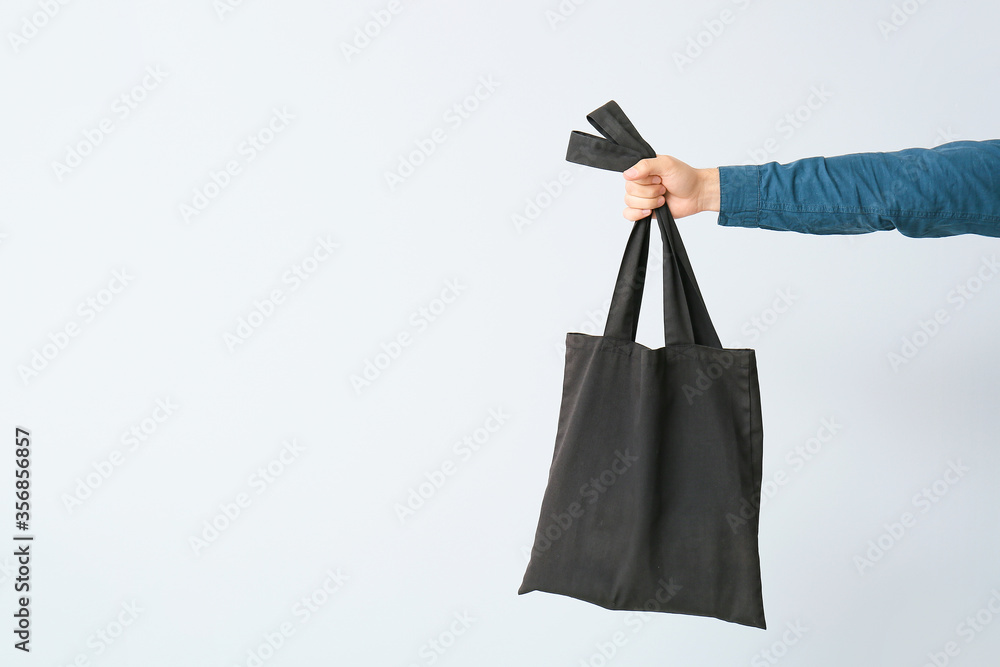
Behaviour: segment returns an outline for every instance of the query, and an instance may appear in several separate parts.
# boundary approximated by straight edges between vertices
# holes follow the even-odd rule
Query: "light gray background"
[[[21,655],[6,632],[3,665],[252,665],[263,644],[264,665],[882,665],[992,665],[1000,651],[1000,561],[997,417],[1000,280],[974,281],[998,244],[990,238],[907,239],[896,232],[826,237],[719,227],[712,213],[678,223],[724,346],[757,349],[764,419],[766,481],[787,475],[762,510],[760,540],[767,632],[704,618],[662,614],[647,620],[542,592],[517,597],[551,457],[560,398],[564,333],[600,327],[630,225],[621,216],[623,179],[563,161],[570,130],[591,131],[585,114],[614,98],[656,149],[703,167],[997,138],[1000,7],[988,2],[617,2],[411,2],[324,3],[247,0],[222,13],[211,0],[59,3],[15,0],[3,9],[0,251],[2,490],[5,543],[13,534],[13,430],[18,424],[33,434],[33,652]],[[242,170],[187,224],[179,209],[232,159]],[[243,345],[230,350],[224,338],[277,288],[285,299]],[[445,140],[396,188],[384,176],[439,128]],[[252,502],[197,554],[189,542],[243,492]],[[402,333],[410,342],[360,394],[350,380]],[[54,169],[104,118],[114,129],[62,180]],[[638,340],[656,348],[662,343],[658,281],[651,281]],[[395,507],[450,461],[453,474],[404,522]],[[312,255],[320,237],[339,246],[297,290],[281,276]],[[940,309],[949,317],[908,362],[894,368],[889,359]],[[295,116],[250,162],[238,147],[270,123],[274,108]],[[9,627],[14,603],[12,541],[0,557],[0,607]],[[34,377],[18,372],[71,322],[80,328]],[[260,494],[251,477],[294,440],[301,449]],[[471,457],[460,457],[454,444],[485,426],[492,409],[508,416]],[[117,449],[121,463],[79,505],[67,507],[69,498]],[[148,67],[165,74],[123,119],[114,100],[142,85]],[[350,59],[343,51],[374,16],[392,18]],[[447,113],[476,92],[481,78],[494,81],[459,124]],[[828,442],[800,468],[787,458],[821,434]],[[862,573],[856,561],[880,541],[891,548]],[[912,499],[934,483],[943,494],[926,512]],[[907,511],[917,522],[896,539],[887,531]],[[547,204],[530,224],[517,228],[530,200]],[[425,329],[410,319],[424,306],[440,313]],[[564,169],[570,182],[553,200],[543,195]],[[133,426],[150,433],[132,450],[121,439]],[[284,625],[294,631],[272,652],[265,640]],[[112,297],[91,321],[78,304]],[[118,293],[102,292],[122,269],[132,278]],[[978,613],[992,622],[971,633],[959,624]],[[979,290],[959,308],[953,292],[960,284]],[[691,40],[704,44],[690,63],[677,65]],[[436,302],[451,280],[462,287],[451,303]],[[943,480],[951,462],[969,469],[952,484]],[[296,605],[309,596],[321,602],[307,618]],[[158,424],[157,399],[179,406]],[[791,134],[778,123],[797,112],[801,121]]]

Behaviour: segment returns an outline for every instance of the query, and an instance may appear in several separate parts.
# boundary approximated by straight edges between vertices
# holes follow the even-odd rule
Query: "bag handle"
[[[663,244],[663,265],[664,335],[665,345],[694,344],[718,348],[722,347],[699,288],[673,217],[665,203],[648,216],[634,223],[621,264],[604,332],[605,336],[635,341],[645,280],[652,214],[657,217]],[[566,156],[567,161],[602,169],[623,172],[642,159],[655,157],[656,153],[640,135],[613,99],[587,116],[588,121],[602,134],[604,138],[573,130],[571,134]]]

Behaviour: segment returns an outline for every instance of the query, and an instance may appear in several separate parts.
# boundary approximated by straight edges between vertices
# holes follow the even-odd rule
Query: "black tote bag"
[[[664,348],[651,349],[635,341],[650,240],[651,216],[634,223],[623,257],[603,337],[571,332],[566,335],[565,373],[555,446],[532,550],[519,594],[540,591],[564,595],[616,610],[655,611],[705,616],[765,629],[758,545],[758,515],[762,470],[762,422],[755,354],[753,349],[723,349],[706,308],[671,213],[666,205],[654,210],[663,243]],[[639,161],[656,155],[613,100],[586,117],[605,138],[572,131],[566,160],[620,173]]]

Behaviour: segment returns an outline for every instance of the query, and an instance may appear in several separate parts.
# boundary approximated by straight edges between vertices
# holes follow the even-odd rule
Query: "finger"
[[[623,172],[624,177],[628,180],[636,180],[649,178],[655,175],[667,174],[673,171],[676,161],[672,157],[665,155],[658,155],[654,158],[648,158],[641,160],[631,167]]]
[[[662,178],[658,175],[652,175],[641,178],[631,179],[627,179],[626,185],[633,183],[644,185],[649,185],[658,184],[662,183]]]
[[[625,188],[627,194],[639,197],[654,198],[666,194],[666,188],[662,184],[648,185],[639,184],[635,182],[627,182]]]
[[[642,209],[646,209],[657,208],[661,206],[665,203],[665,198],[661,196],[654,198],[635,197],[627,194],[624,199],[625,203],[631,208]]]
[[[634,222],[638,220],[642,219],[651,215],[651,210],[646,209],[625,208],[622,215],[627,219]]]
[[[646,179],[651,177],[653,170],[653,159],[651,158],[641,160],[623,172],[624,177],[628,180]]]

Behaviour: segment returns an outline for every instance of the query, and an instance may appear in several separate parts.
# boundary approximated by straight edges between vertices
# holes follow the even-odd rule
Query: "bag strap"
[[[674,220],[665,203],[653,211],[657,219],[663,243],[663,283],[665,345],[694,344],[718,348],[722,347],[706,307]],[[613,99],[587,116],[588,121],[602,134],[604,138],[573,130],[571,134],[566,156],[567,161],[597,168],[623,172],[642,159],[655,157],[656,153],[640,135]],[[605,336],[635,341],[647,265],[652,214],[634,223],[621,264],[604,332]]]

